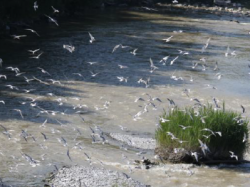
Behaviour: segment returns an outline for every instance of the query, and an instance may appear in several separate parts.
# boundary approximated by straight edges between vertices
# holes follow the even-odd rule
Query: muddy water
[[[5,105],[1,104],[0,112],[1,124],[12,134],[10,139],[4,134],[0,134],[0,176],[6,184],[10,184],[14,186],[42,186],[45,175],[64,165],[89,164],[84,152],[91,157],[91,164],[116,169],[128,173],[133,177],[141,182],[155,186],[249,186],[249,165],[244,165],[237,167],[229,167],[223,166],[211,168],[188,165],[168,165],[156,167],[150,170],[134,169],[133,160],[138,158],[135,151],[121,149],[118,145],[102,144],[92,144],[90,127],[98,126],[105,132],[115,132],[140,135],[140,136],[153,137],[159,118],[164,109],[168,109],[167,97],[173,99],[179,107],[194,105],[190,98],[197,98],[203,102],[211,102],[214,96],[221,102],[225,100],[228,108],[241,112],[241,104],[245,106],[248,117],[250,108],[249,96],[250,90],[249,83],[250,75],[249,60],[248,30],[250,30],[249,19],[243,18],[238,18],[243,24],[228,22],[232,17],[209,15],[179,15],[126,11],[122,12],[105,12],[88,14],[82,18],[61,21],[59,29],[52,25],[46,25],[38,29],[43,37],[37,38],[32,35],[19,41],[6,39],[1,44],[1,57],[4,61],[1,74],[7,75],[7,80],[1,79],[1,91],[0,100],[5,100]],[[143,110],[149,98],[148,94],[152,97],[159,97],[163,102],[154,101],[156,108],[149,106],[148,111],[135,121],[132,116]],[[30,59],[27,50],[39,48],[44,52],[40,59]],[[9,66],[17,67],[26,74],[17,77],[14,72],[5,69]],[[200,64],[195,69],[191,67],[203,57],[206,57],[206,72]],[[74,45],[76,49],[72,54],[62,48],[64,44]],[[25,153],[37,161],[37,165],[32,165],[24,158]],[[153,60],[158,69],[150,73],[149,57]],[[225,53],[229,45],[231,52],[236,51],[237,56],[225,57]],[[201,53],[201,49],[209,37],[211,40],[206,52]],[[148,89],[137,81],[142,78],[144,80],[150,79]],[[92,33],[97,40],[90,45],[88,32]],[[37,81],[25,82],[24,77],[41,79],[43,83]],[[112,54],[113,47],[118,44],[130,47],[118,49]],[[162,58],[171,55],[165,66],[159,62]],[[20,135],[23,130],[35,138],[28,136],[27,141]],[[128,78],[128,82],[119,82],[117,76]],[[167,44],[161,39],[173,36],[172,40]],[[8,89],[7,84],[17,86],[18,90]],[[189,97],[182,93],[185,88],[190,90]],[[181,55],[178,50],[188,51],[190,55]],[[179,57],[171,67],[169,62],[179,55]],[[153,158],[153,154],[150,150],[145,157]],[[134,102],[137,97],[142,97],[145,101]],[[138,47],[136,56],[129,53]],[[45,69],[49,74],[44,74],[37,67]],[[221,79],[217,80],[216,73],[222,73]],[[175,80],[171,79],[172,74],[181,79]],[[53,84],[49,79],[57,80],[61,82]],[[21,109],[23,117],[18,112],[12,109]],[[91,76],[91,71],[99,74],[95,77]],[[29,93],[25,93],[25,89],[35,89]],[[219,70],[213,70],[217,61]],[[129,67],[120,69],[118,65],[123,65]],[[68,149],[72,162],[67,156]],[[98,62],[91,66],[88,62]],[[67,145],[63,143],[62,138],[67,141]],[[46,134],[46,141],[41,133]],[[174,33],[181,29],[182,33]],[[31,103],[31,98],[37,99]],[[125,160],[122,154],[128,158]],[[46,125],[42,125],[47,120]]]

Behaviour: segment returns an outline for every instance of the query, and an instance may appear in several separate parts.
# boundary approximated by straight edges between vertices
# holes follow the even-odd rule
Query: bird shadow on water
[[[5,102],[0,104],[3,106],[0,109],[0,118],[2,122],[10,120],[30,121],[30,122],[42,124],[46,118],[50,124],[58,124],[58,121],[56,121],[56,115],[62,115],[69,116],[75,114],[76,110],[72,108],[75,106],[67,102],[69,101],[80,100],[79,93],[83,94],[80,99],[84,98],[84,92],[76,89],[70,88],[61,83],[57,85],[48,82],[40,83],[33,79],[30,83],[26,83],[24,77],[17,77],[13,75],[11,77],[12,72],[1,71],[9,78],[6,80],[1,80],[1,85],[0,100]],[[93,112],[89,109],[81,109],[84,110],[84,114],[91,113]],[[14,89],[10,89],[5,85],[11,85],[15,86]],[[69,123],[69,121],[60,119],[61,123]],[[17,110],[21,110],[21,114],[17,111]]]

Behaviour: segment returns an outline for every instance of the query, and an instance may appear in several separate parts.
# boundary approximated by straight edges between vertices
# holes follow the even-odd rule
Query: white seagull
[[[6,80],[7,80],[7,76],[5,75],[0,75],[0,80],[2,77]]]
[[[63,45],[63,48],[67,50],[71,53],[73,53],[75,51],[75,47],[71,45]]]
[[[55,9],[52,5],[51,8],[53,9],[54,13],[59,13],[59,10]]]
[[[188,129],[186,128],[191,128],[191,126],[187,126],[179,125],[183,130]]]
[[[31,29],[24,29],[31,32],[37,35],[38,36],[40,36],[35,30]]]
[[[135,56],[137,53],[136,52],[138,49],[137,48],[133,50],[134,51],[129,52]]]
[[[33,56],[37,51],[41,50],[40,49],[36,49],[34,50],[28,50],[28,52],[32,53]]]
[[[236,158],[234,159],[238,160],[238,156],[233,153],[235,152],[230,151],[228,152],[232,155],[229,156],[232,158]]]
[[[43,69],[44,68],[37,67],[37,69],[40,69],[42,73],[46,74],[51,76],[52,75]]]
[[[36,56],[31,57],[29,58],[39,59],[40,57],[43,53],[42,51],[41,53]]]
[[[20,40],[20,38],[25,37],[27,37],[27,35],[12,35],[13,39],[17,39]]]
[[[92,43],[97,40],[95,40],[95,39],[89,31],[89,33],[90,38],[89,42]]]
[[[35,11],[39,8],[38,7],[37,1],[35,1],[33,6]]]
[[[173,36],[168,37],[170,38],[162,39],[163,40],[166,42],[170,42],[173,37]]]
[[[121,44],[116,45],[113,49],[112,52],[113,54],[120,46],[121,48]]]
[[[45,14],[45,16],[49,18],[50,21],[54,23],[58,26],[59,26],[59,25],[57,21],[51,17]]]
[[[177,57],[173,59],[170,63],[170,65],[174,65],[173,64],[179,57],[178,55]]]
[[[90,71],[92,77],[96,77],[99,73],[93,73],[95,72]]]
[[[19,113],[22,118],[23,120],[24,118],[22,114],[22,111],[19,109],[11,109],[18,112],[19,112]]]

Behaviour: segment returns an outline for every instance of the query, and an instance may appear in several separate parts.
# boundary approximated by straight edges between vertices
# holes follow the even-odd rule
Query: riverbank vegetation
[[[160,121],[160,127],[156,131],[156,139],[159,147],[163,150],[175,151],[180,148],[184,149],[189,154],[193,161],[214,159],[215,160],[229,160],[233,159],[236,160],[236,157],[232,157],[233,154],[237,155],[237,159],[241,160],[248,147],[247,141],[248,135],[248,120],[244,119],[241,114],[231,111],[227,111],[224,103],[222,109],[215,109],[210,105],[200,107],[196,110],[193,108],[187,108],[184,110],[180,110],[179,108],[175,108],[167,113],[165,112]],[[197,152],[198,159],[194,157]]]

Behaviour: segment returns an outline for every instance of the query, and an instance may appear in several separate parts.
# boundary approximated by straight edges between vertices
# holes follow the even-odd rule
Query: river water
[[[41,35],[40,38],[24,31],[18,34],[26,33],[30,36],[20,40],[4,39],[1,43],[1,57],[4,61],[0,74],[7,75],[7,80],[1,77],[1,91],[0,100],[5,100],[5,105],[1,103],[0,114],[1,124],[12,134],[10,139],[4,134],[0,134],[0,176],[6,184],[10,184],[14,186],[43,186],[43,180],[48,173],[54,171],[56,167],[67,166],[79,164],[84,165],[90,163],[84,153],[90,156],[93,165],[101,166],[101,162],[107,167],[125,172],[143,183],[156,186],[249,186],[249,164],[233,167],[229,166],[207,167],[200,167],[189,165],[172,165],[158,166],[148,170],[134,169],[133,160],[139,158],[134,150],[124,150],[116,145],[92,143],[90,127],[98,126],[105,132],[123,133],[149,137],[153,137],[159,118],[164,109],[168,110],[168,98],[173,99],[179,107],[191,106],[195,103],[189,98],[197,98],[205,103],[212,103],[212,98],[216,97],[220,102],[226,101],[226,108],[240,112],[242,104],[246,109],[246,116],[249,116],[250,105],[249,98],[250,89],[249,82],[250,78],[249,57],[250,48],[248,44],[250,27],[248,18],[237,18],[241,23],[230,22],[232,16],[219,16],[207,14],[161,14],[157,12],[117,11],[87,13],[84,17],[59,21],[60,26],[44,25],[36,28]],[[148,93],[151,97],[159,97],[163,102],[154,101],[157,108],[148,107],[148,111],[142,115],[140,120],[133,120],[133,116],[143,109],[146,101],[133,102],[139,97],[149,99]],[[39,59],[32,59],[26,50],[39,48],[43,53]],[[200,64],[195,69],[191,67],[203,57],[206,57],[206,72]],[[10,66],[17,67],[26,74],[18,76],[13,72],[5,68]],[[24,158],[24,153],[39,161],[37,166],[32,165]],[[72,54],[63,48],[63,44],[75,46],[75,50]],[[28,136],[27,141],[20,135],[23,130],[34,136],[34,140]],[[150,57],[154,61],[154,65],[159,68],[150,74]],[[229,45],[231,52],[236,51],[236,56],[231,55],[224,57]],[[209,38],[211,39],[206,51],[202,54],[201,50]],[[119,48],[112,54],[113,47],[119,44],[130,47],[124,48]],[[137,82],[141,79],[145,80],[150,79],[148,87]],[[96,41],[90,45],[88,31],[94,36]],[[32,81],[28,84],[23,76],[31,79],[36,78],[44,82]],[[159,62],[163,57],[171,55],[165,65]],[[128,78],[127,82],[119,82],[117,76]],[[166,43],[161,39],[173,36],[170,42]],[[182,93],[184,89],[190,89],[189,97]],[[16,86],[19,90],[13,90],[7,87],[8,84]],[[178,50],[188,51],[190,55],[182,55]],[[153,158],[152,150],[143,156]],[[138,47],[137,56],[129,53]],[[169,62],[179,55],[179,57],[172,66]],[[50,74],[43,73],[36,67],[41,67]],[[82,150],[74,146],[81,141]],[[53,85],[49,79],[61,81]],[[222,74],[220,81],[216,76],[217,72]],[[217,61],[219,70],[213,71]],[[21,109],[23,117],[17,111],[12,109]],[[25,93],[25,89],[34,89],[29,93]],[[62,138],[68,142],[64,147]],[[91,77],[91,72],[100,74]],[[174,74],[179,80],[171,79]],[[67,156],[68,149],[72,162]],[[130,163],[125,160],[122,154],[126,156]],[[128,66],[121,69],[118,65]],[[91,66],[88,62],[97,62]],[[31,103],[31,97],[37,100]],[[46,134],[46,141],[41,133]],[[49,113],[41,112],[48,109]],[[45,126],[40,126],[46,121]]]

